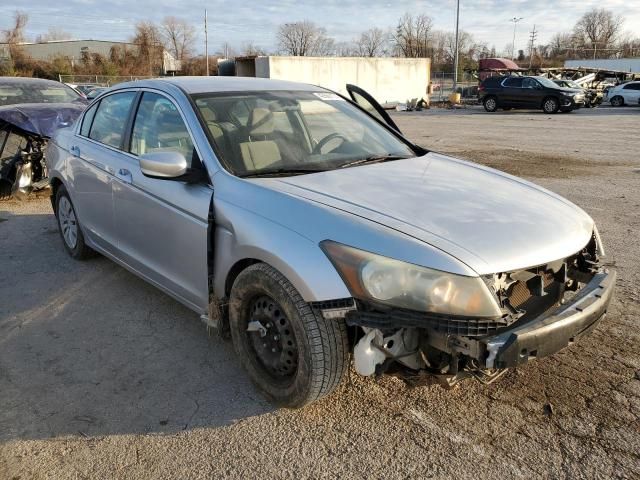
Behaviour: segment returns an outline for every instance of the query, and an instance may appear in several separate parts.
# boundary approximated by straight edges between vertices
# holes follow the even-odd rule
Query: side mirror
[[[152,152],[144,154],[139,157],[139,161],[141,170],[144,175],[149,177],[163,179],[171,179],[183,176],[188,172],[188,167],[186,159],[184,155],[178,152],[172,151],[164,152]]]

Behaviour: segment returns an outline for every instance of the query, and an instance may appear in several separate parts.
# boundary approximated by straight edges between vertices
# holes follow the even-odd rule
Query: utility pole
[[[455,38],[454,65],[453,90],[455,94],[457,85],[458,77],[459,50],[459,16],[460,0],[456,0],[456,15]]]
[[[516,29],[517,23],[524,19],[522,18],[524,17],[513,17],[513,18],[508,21],[510,21],[514,23],[513,37],[512,46],[512,50],[511,54],[512,60],[514,57],[515,45]]]
[[[207,13],[207,9],[205,9],[204,25],[205,35],[205,48],[206,70],[206,76],[209,76],[210,72],[209,71],[209,65],[208,46],[208,31],[207,26],[208,28],[207,21],[208,20]]]
[[[534,43],[537,38],[538,31],[537,33],[536,28],[535,24],[534,23],[533,29],[530,33],[530,54],[529,69],[531,69],[532,65],[532,60],[534,52]]]

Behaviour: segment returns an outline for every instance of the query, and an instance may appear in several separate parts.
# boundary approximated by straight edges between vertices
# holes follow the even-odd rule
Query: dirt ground
[[[608,251],[607,262],[619,271],[617,293],[608,316],[590,337],[551,357],[531,362],[488,387],[470,381],[450,391],[437,386],[409,388],[395,378],[365,379],[352,374],[349,382],[328,398],[299,411],[274,409],[257,393],[239,367],[230,343],[208,338],[198,318],[176,302],[102,257],[78,264],[65,254],[47,198],[0,204],[0,479],[159,478],[265,477],[288,478],[640,478],[640,134],[640,108],[603,108],[549,116],[535,112],[485,113],[476,108],[393,114],[408,137],[427,147],[485,163],[525,177],[570,198],[595,218]]]

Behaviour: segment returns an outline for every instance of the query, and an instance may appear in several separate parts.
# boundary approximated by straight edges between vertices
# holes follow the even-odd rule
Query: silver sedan
[[[300,407],[329,393],[341,382],[352,360],[361,375],[392,373],[415,382],[437,380],[449,386],[470,376],[488,384],[508,369],[559,350],[593,329],[608,307],[616,274],[601,267],[602,245],[594,222],[583,210],[553,193],[507,174],[423,149],[406,139],[379,104],[359,87],[347,86],[350,98],[316,86],[264,79],[176,77],[117,85],[94,100],[72,128],[60,130],[46,152],[53,202],[65,249],[76,259],[85,259],[98,251],[175,298],[200,315],[208,328],[232,339],[239,358],[254,382],[278,405]]]

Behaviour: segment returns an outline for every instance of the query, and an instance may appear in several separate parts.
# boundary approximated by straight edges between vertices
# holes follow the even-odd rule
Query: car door
[[[623,96],[626,105],[637,105],[640,100],[640,83],[629,83],[624,85],[621,91],[622,96]]]
[[[171,98],[154,91],[143,91],[131,118],[132,127],[127,143],[127,154],[122,157],[116,167],[117,173],[113,188],[115,216],[119,242],[118,247],[122,260],[141,275],[195,310],[201,313],[207,312],[209,298],[207,255],[208,247],[208,218],[213,189],[206,181],[191,183],[175,179],[159,179],[145,176],[140,169],[139,156],[149,152],[178,151],[186,156],[189,166],[201,169],[200,158],[189,130],[179,109]]]
[[[359,87],[347,83],[346,88],[352,100],[371,115],[400,133],[401,133],[399,128],[380,104],[367,92]]]
[[[536,80],[532,78],[522,78],[522,85],[521,93],[522,102],[529,108],[538,108],[542,105],[542,101],[545,95],[544,93],[543,86]]]
[[[522,91],[522,77],[512,76],[502,81],[502,93],[499,99],[500,104],[504,106],[518,107],[521,108],[526,107],[526,103],[523,102]]]
[[[122,145],[131,108],[137,93],[133,91],[125,91],[106,96],[87,110],[83,117],[70,149],[70,155],[67,165],[67,171],[70,178],[69,187],[83,231],[93,245],[109,253],[115,253],[117,246],[117,234],[115,226],[112,190],[115,166],[118,162],[118,158],[123,156]]]

